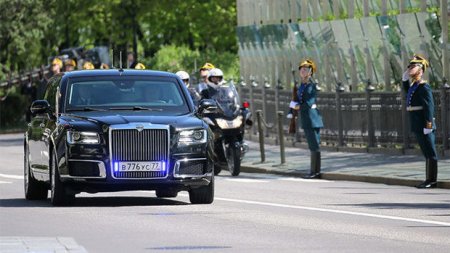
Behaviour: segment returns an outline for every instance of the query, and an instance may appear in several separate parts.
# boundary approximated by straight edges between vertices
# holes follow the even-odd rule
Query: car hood
[[[90,128],[99,128],[104,126],[119,125],[137,123],[144,123],[168,125],[176,129],[183,129],[203,127],[205,122],[191,114],[178,116],[156,115],[152,115],[143,113],[117,114],[105,114],[101,112],[84,112],[82,113],[61,115],[61,123],[76,126]]]

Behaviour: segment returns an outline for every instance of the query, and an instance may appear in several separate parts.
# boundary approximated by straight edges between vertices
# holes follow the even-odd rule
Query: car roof
[[[122,69],[110,69],[108,70],[79,70],[68,72],[63,72],[63,78],[79,77],[102,76],[153,76],[168,77],[177,78],[177,76],[173,73],[163,71],[149,70]]]

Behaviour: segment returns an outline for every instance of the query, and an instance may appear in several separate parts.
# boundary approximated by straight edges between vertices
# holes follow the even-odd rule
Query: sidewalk
[[[416,155],[393,155],[365,153],[322,151],[322,179],[357,181],[395,185],[414,186],[421,182],[425,179],[425,157]],[[310,160],[310,150],[292,147],[285,147],[286,164],[280,164],[280,150],[279,146],[265,144],[265,162],[261,164],[261,156],[258,142],[250,141],[246,141],[250,147],[243,160],[241,170],[243,172],[252,172],[278,174],[289,176],[300,176],[309,174]],[[443,188],[450,189],[450,158],[438,160],[438,188]]]

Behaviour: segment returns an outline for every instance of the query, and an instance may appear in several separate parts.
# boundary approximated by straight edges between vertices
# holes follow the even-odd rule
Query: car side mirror
[[[38,114],[42,114],[51,112],[50,111],[50,105],[47,100],[37,100],[33,102],[30,108],[31,113],[35,115]]]
[[[218,109],[217,102],[213,99],[204,99],[200,101],[198,108],[198,112],[202,114],[205,113],[216,113]]]

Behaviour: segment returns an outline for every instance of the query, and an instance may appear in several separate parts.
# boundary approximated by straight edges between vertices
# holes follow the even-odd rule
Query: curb
[[[363,175],[355,175],[340,173],[330,173],[324,172],[321,174],[322,179],[332,180],[349,181],[354,181],[372,183],[376,183],[389,185],[393,185],[408,186],[413,187],[418,184],[422,182],[421,180],[407,179],[402,178],[386,177]],[[299,177],[305,176],[305,174],[297,171],[290,171],[270,170],[258,167],[248,166],[241,165],[241,171],[249,173],[262,173],[280,175],[288,176]],[[450,189],[450,181],[438,182],[437,188]]]

